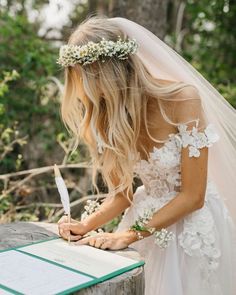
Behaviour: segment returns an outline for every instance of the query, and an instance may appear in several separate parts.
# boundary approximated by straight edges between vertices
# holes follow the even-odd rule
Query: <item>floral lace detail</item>
[[[177,193],[175,192],[171,192],[166,195],[165,195],[162,197],[157,198],[150,196],[147,195],[145,199],[144,200],[144,196],[142,190],[141,191],[140,195],[136,194],[136,197],[138,198],[135,199],[136,205],[134,209],[136,210],[135,213],[135,219],[142,218],[146,215],[147,210],[151,209],[153,212],[154,213],[170,201],[175,197]],[[144,188],[141,185],[140,189]]]
[[[217,244],[216,237],[216,228],[212,214],[210,210],[207,205],[210,198],[219,198],[217,191],[212,187],[213,183],[208,182],[207,190],[208,190],[207,194],[208,198],[206,199],[205,204],[202,208],[193,212],[185,217],[183,221],[183,230],[178,236],[179,243],[183,247],[184,251],[187,255],[198,257],[199,259],[200,268],[202,273],[202,278],[207,281],[211,273],[218,268],[221,252]]]
[[[141,178],[144,185],[146,189],[147,194],[156,198],[160,198],[167,195],[169,193],[178,190],[177,187],[181,186],[180,163],[180,155],[181,145],[179,141],[175,139],[173,135],[171,134],[169,139],[162,148],[158,148],[154,147],[153,152],[149,153],[150,156],[148,160],[142,160],[136,163],[135,168],[135,174]]]
[[[189,146],[189,156],[192,157],[199,157],[200,153],[199,149],[204,147],[208,147],[212,146],[212,144],[219,140],[219,136],[216,131],[213,125],[214,124],[209,124],[205,129],[203,132],[199,132],[196,127],[193,127],[192,130],[187,130],[187,125],[181,123],[178,127],[180,139],[181,139],[182,145],[184,148],[188,146]]]
[[[127,215],[132,214],[134,219],[145,214],[146,208],[154,208],[155,212],[175,197],[180,190],[181,182],[181,149],[189,146],[189,157],[200,157],[200,148],[212,146],[219,138],[219,136],[214,128],[213,124],[209,124],[201,133],[195,126],[191,130],[187,130],[188,126],[181,123],[178,127],[179,132],[175,134],[170,134],[168,139],[162,147],[158,148],[154,147],[152,152],[150,152],[148,160],[141,160],[137,162],[134,168],[135,173],[139,176],[144,185],[136,192],[134,201],[135,205],[132,211],[127,210]],[[205,205],[200,209],[195,211],[187,216],[183,220],[183,230],[178,236],[178,240],[185,253],[190,256],[198,256],[201,267],[203,277],[207,278],[213,270],[217,269],[219,262],[219,258],[221,254],[216,244],[216,232],[214,220],[211,212],[208,206],[208,203],[212,197],[218,198],[218,191],[214,188],[208,178]]]
[[[157,197],[161,197],[173,191],[178,191],[181,184],[181,172],[180,167],[181,153],[181,149],[189,146],[189,157],[199,157],[200,153],[199,149],[212,146],[219,138],[219,137],[212,123],[208,125],[203,132],[199,132],[195,126],[191,130],[187,130],[187,124],[180,124],[178,127],[179,133],[174,134],[170,134],[168,139],[161,148],[154,147],[152,152],[149,153],[149,160],[144,160],[142,159],[135,164],[134,171],[142,180],[148,194]]]

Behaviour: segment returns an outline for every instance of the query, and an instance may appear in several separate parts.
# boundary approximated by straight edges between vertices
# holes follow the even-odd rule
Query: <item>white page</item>
[[[68,267],[75,269],[98,278],[111,273],[125,267],[129,266],[138,262],[137,260],[132,259],[128,258],[100,249],[91,246],[85,245],[77,245],[73,244],[69,245],[65,240],[61,239],[56,239],[45,242],[27,246],[19,249],[21,250],[47,259],[61,264]]]
[[[27,295],[55,295],[55,294],[89,281],[94,280],[91,278],[83,275],[63,268],[47,262],[32,257],[26,254],[21,253],[14,250],[3,252],[0,253],[0,284]]]

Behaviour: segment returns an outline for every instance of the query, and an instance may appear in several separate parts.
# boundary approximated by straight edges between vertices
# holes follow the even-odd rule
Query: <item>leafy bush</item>
[[[11,73],[14,69],[19,75],[14,83],[9,81],[9,89],[2,88],[1,104],[0,108],[1,116],[1,123],[5,126],[11,126],[13,121],[18,123],[19,136],[28,135],[28,140],[36,145],[35,152],[40,151],[36,154],[30,154],[28,145],[24,148],[24,154],[28,157],[26,162],[22,161],[22,168],[26,169],[30,166],[38,165],[42,165],[47,162],[48,154],[55,148],[56,134],[62,131],[63,127],[59,117],[59,110],[57,96],[57,88],[49,78],[59,73],[59,69],[56,63],[58,49],[53,46],[51,42],[41,39],[37,34],[38,29],[37,25],[31,24],[24,15],[12,16],[2,12],[0,20],[0,73],[4,71]],[[15,171],[15,160],[11,161],[12,158],[15,159],[14,150],[11,154],[1,162],[1,173],[10,172]],[[29,164],[32,159],[33,164]]]

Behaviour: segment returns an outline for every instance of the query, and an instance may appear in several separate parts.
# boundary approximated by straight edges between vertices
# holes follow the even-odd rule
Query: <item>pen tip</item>
[[[55,163],[54,165],[54,171],[55,177],[57,177],[61,176],[60,171],[57,165]]]

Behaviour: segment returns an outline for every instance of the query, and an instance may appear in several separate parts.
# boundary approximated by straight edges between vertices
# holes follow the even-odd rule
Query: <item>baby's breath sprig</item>
[[[117,41],[106,40],[104,38],[99,42],[96,43],[90,40],[87,44],[81,46],[77,45],[70,44],[64,45],[60,47],[59,56],[57,63],[64,67],[73,66],[78,63],[84,65],[92,63],[100,59],[104,63],[106,57],[115,57],[122,60],[127,59],[129,54],[133,54],[137,51],[138,45],[135,39],[131,39],[127,38],[127,40],[122,40],[119,35]]]
[[[89,216],[91,214],[99,209],[100,205],[96,200],[90,200],[90,199],[86,201],[86,206],[85,204],[84,209],[85,209],[81,216],[81,220],[83,220]]]
[[[82,221],[88,217],[88,216],[94,212],[95,212],[99,209],[100,205],[96,200],[90,200],[90,199],[86,201],[86,205],[84,207],[84,211],[81,216],[81,221]],[[92,230],[84,235],[84,237],[88,236],[92,236],[97,234],[98,233],[102,233],[105,231],[101,228],[96,229],[98,230]]]
[[[163,228],[161,230],[157,230],[153,227],[147,227],[146,225],[152,217],[155,211],[152,207],[151,209],[145,209],[144,212],[143,216],[139,216],[139,217],[132,226],[129,227],[129,230],[131,230],[135,231],[139,233],[139,239],[145,238],[138,232],[143,231],[147,231],[154,235],[154,241],[160,248],[164,249],[168,247],[169,246],[169,242],[175,238],[174,232],[170,232]]]

